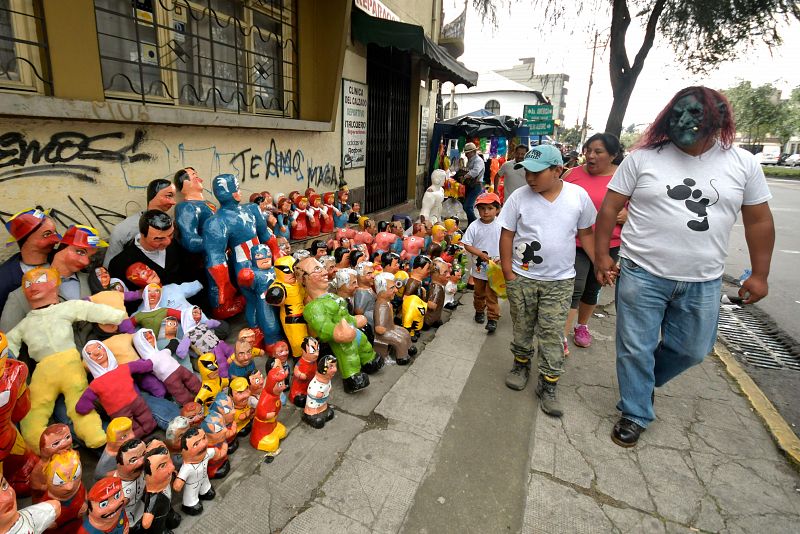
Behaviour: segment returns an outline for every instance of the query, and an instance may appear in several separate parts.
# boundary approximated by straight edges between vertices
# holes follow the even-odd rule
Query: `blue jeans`
[[[150,409],[158,427],[163,430],[166,430],[170,422],[176,417],[180,415],[180,407],[175,403],[167,399],[156,397],[144,392],[140,392],[141,397],[143,398]]]
[[[475,185],[465,188],[465,197],[462,203],[468,219],[468,225],[478,218],[475,213],[475,202],[477,198],[483,190],[482,181],[478,181]]]
[[[616,287],[616,308],[617,312],[616,335],[616,364],[620,393],[620,401],[617,406],[623,417],[645,427],[654,419],[652,396],[655,387],[660,387],[687,369],[701,362],[712,349],[716,340],[721,286],[721,278],[704,282],[680,282],[657,277],[626,258],[621,258],[621,271]]]

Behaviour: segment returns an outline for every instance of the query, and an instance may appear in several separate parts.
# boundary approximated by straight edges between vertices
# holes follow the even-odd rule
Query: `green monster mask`
[[[671,141],[681,148],[686,148],[694,144],[704,136],[706,132],[703,126],[704,114],[704,109],[702,103],[693,95],[687,95],[678,100],[673,107],[669,120],[669,128],[668,132]]]

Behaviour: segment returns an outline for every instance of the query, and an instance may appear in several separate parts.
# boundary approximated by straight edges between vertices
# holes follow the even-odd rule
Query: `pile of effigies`
[[[216,176],[211,187],[219,205],[205,201],[202,179],[189,167],[170,180],[155,180],[147,187],[147,209],[118,223],[106,243],[91,226],[71,225],[61,237],[48,213],[38,207],[15,214],[5,225],[20,251],[0,266],[0,461],[2,466],[0,532],[39,532],[54,525],[58,532],[167,532],[181,521],[171,504],[172,492],[181,492],[182,512],[196,516],[216,494],[209,480],[225,477],[241,436],[272,460],[288,430],[278,419],[283,405],[303,410],[302,422],[320,430],[335,416],[329,403],[332,376],[339,372],[345,393],[352,394],[369,386],[369,375],[378,372],[387,361],[406,366],[413,359],[420,330],[441,325],[442,309],[456,307],[455,293],[465,285],[465,261],[457,219],[438,220],[444,191],[438,174],[426,193],[420,220],[374,221],[360,214],[360,204],[350,203],[347,189],[318,195],[312,188],[285,196],[256,193],[243,205],[237,179],[232,175]],[[92,488],[85,489],[77,443],[99,452]],[[18,511],[16,497],[31,496],[34,504]],[[265,357],[264,373],[255,364],[258,357]],[[231,324],[247,324],[233,336]]]

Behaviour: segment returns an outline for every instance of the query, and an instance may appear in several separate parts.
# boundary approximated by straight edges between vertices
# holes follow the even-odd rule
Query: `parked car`
[[[758,162],[763,165],[777,165],[779,158],[779,153],[768,153],[760,152],[755,154],[755,156]]]
[[[784,162],[784,165],[793,167],[800,166],[800,153],[796,154],[793,154],[787,157]]]

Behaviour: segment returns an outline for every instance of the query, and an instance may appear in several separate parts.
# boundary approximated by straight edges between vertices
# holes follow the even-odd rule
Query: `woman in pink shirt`
[[[583,146],[586,163],[568,170],[563,176],[563,180],[580,186],[587,191],[595,207],[599,210],[607,190],[607,186],[621,159],[622,153],[620,142],[616,136],[606,133],[599,133],[590,137]],[[577,322],[573,330],[573,341],[577,347],[590,347],[592,340],[588,327],[588,322],[591,317],[597,303],[601,288],[593,275],[594,267],[581,246],[580,240],[576,238],[576,271],[575,286],[570,309],[565,327],[564,350],[568,355],[567,337],[577,316]],[[627,217],[627,209],[623,209],[617,216],[617,225],[614,230],[610,244],[610,254],[615,261],[618,257],[621,228]]]

